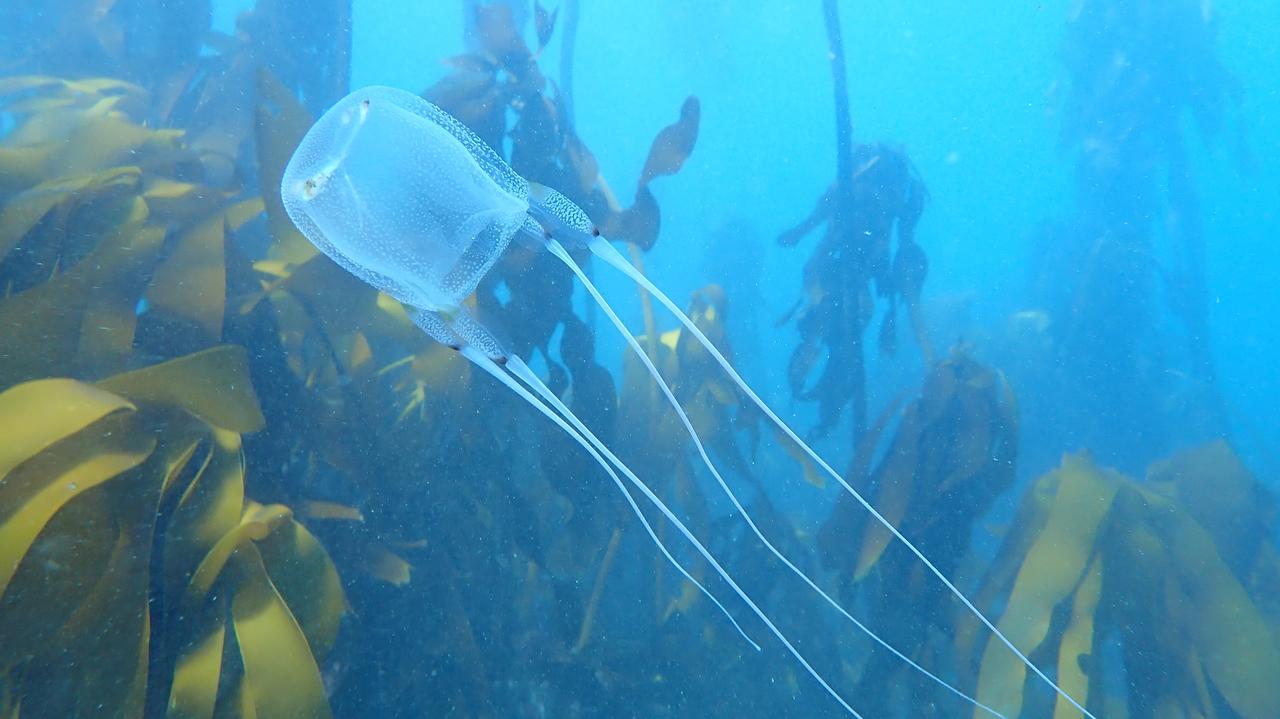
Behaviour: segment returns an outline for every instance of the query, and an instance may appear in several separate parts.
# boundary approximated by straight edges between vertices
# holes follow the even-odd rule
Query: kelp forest
[[[656,511],[652,527],[762,647],[757,652],[696,586],[668,565],[620,494],[575,442],[451,349],[427,338],[397,301],[356,279],[311,245],[285,214],[280,187],[285,166],[306,130],[352,87],[353,0],[256,0],[227,33],[213,29],[211,1],[21,0],[0,5],[0,717],[146,718],[844,716],[843,710],[764,632]],[[729,360],[774,358],[798,433],[841,462],[836,468],[1067,694],[1106,719],[1271,719],[1280,716],[1280,536],[1271,466],[1245,451],[1214,363],[1196,151],[1240,122],[1239,94],[1216,49],[1215,26],[1200,0],[1079,0],[1063,18],[1058,70],[1062,157],[1075,174],[1068,212],[1035,226],[1017,328],[1034,346],[1012,367],[989,335],[963,337],[929,319],[932,234],[917,230],[935,198],[910,149],[890,137],[865,137],[851,103],[844,31],[859,21],[858,3],[812,0],[792,8],[822,19],[835,112],[808,204],[731,229],[727,247],[774,242],[797,263],[791,305],[760,319],[750,273],[723,274],[673,298]],[[707,474],[679,421],[634,353],[624,352],[561,262],[513,242],[467,303],[506,332],[503,341],[676,511],[863,717],[994,717],[911,667],[905,656],[1004,717],[1082,718],[1084,714],[1039,680],[886,529],[842,492],[725,375],[710,354],[642,288],[616,298],[638,307],[636,335],[761,529],[824,590],[903,655],[898,657],[846,623],[762,548]],[[438,10],[463,16],[462,54],[440,53],[441,80],[413,90],[465,124],[526,179],[561,191],[639,268],[663,244],[718,241],[664,234],[661,198],[700,192],[687,181],[711,105],[690,93],[642,136],[579,132],[574,111],[597,102],[627,112],[627,83],[607,98],[574,93],[575,48],[597,40],[579,31],[581,16],[604,10],[581,0],[460,0]],[[591,148],[622,141],[650,148],[637,179],[599,158]],[[911,386],[876,388],[871,363],[903,366]]]

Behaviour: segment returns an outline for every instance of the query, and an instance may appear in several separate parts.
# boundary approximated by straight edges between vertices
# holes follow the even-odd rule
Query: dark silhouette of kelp
[[[867,415],[863,337],[875,314],[877,298],[889,302],[879,332],[879,348],[884,354],[896,351],[897,302],[905,303],[927,365],[931,360],[931,348],[919,314],[919,298],[927,272],[927,257],[915,240],[915,228],[928,197],[923,182],[903,151],[883,144],[853,145],[844,56],[838,11],[834,0],[823,0],[835,92],[837,151],[837,178],[806,219],[779,235],[778,243],[790,247],[818,228],[825,228],[817,247],[805,265],[802,297],[779,322],[796,321],[801,343],[792,353],[787,377],[794,398],[818,402],[819,421],[811,433],[818,438],[829,434],[846,406],[852,407],[854,441],[865,429]],[[823,372],[810,387],[809,378],[823,359]]]
[[[900,407],[900,402],[891,404],[864,437],[849,477],[864,487],[881,513],[929,554],[947,576],[955,576],[968,550],[974,519],[984,516],[1014,480],[1018,442],[1017,408],[1012,390],[1001,373],[981,365],[959,349],[930,370],[916,399]],[[929,581],[926,569],[850,498],[842,496],[816,538],[825,563],[837,572],[838,583],[849,604],[867,605],[874,626],[892,643],[925,662],[939,653],[931,637],[953,633],[950,597],[942,585]],[[937,687],[886,653],[873,654],[858,683],[869,715],[892,715],[892,706],[907,697],[927,696]],[[878,463],[871,469],[871,458],[889,428],[897,425]],[[924,702],[914,702],[913,716],[931,716]]]
[[[1210,346],[1204,233],[1187,121],[1192,119],[1202,139],[1211,141],[1221,134],[1225,112],[1235,104],[1233,83],[1214,51],[1215,21],[1211,4],[1189,0],[1089,0],[1074,7],[1061,52],[1065,70],[1062,139],[1076,157],[1076,213],[1068,220],[1046,226],[1035,251],[1033,297],[1051,315],[1065,381],[1071,383],[1062,400],[1090,426],[1088,440],[1103,459],[1134,470],[1180,443],[1223,435],[1228,429]],[[1192,408],[1171,423],[1164,408],[1174,402]]]

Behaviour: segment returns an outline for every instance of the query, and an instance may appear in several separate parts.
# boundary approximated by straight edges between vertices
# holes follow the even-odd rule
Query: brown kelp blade
[[[674,174],[680,170],[686,160],[692,153],[697,140],[700,121],[700,103],[696,97],[690,96],[682,104],[679,121],[660,131],[651,146],[639,183],[642,188],[657,176]]]
[[[541,4],[535,0],[534,5],[534,12],[535,28],[538,41],[539,51],[549,43],[555,27],[558,16],[559,8],[549,13]]]

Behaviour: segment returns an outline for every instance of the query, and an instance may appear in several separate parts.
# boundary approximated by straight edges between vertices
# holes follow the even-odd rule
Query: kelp
[[[1061,400],[1065,408],[1080,414],[1088,432],[1084,439],[1104,460],[1132,473],[1181,444],[1227,433],[1228,420],[1208,339],[1211,299],[1205,274],[1207,241],[1195,162],[1198,142],[1210,146],[1228,144],[1242,170],[1252,164],[1244,140],[1239,84],[1224,65],[1216,47],[1218,20],[1212,3],[1189,0],[1081,0],[1072,5],[1059,55],[1062,65],[1056,101],[1063,145],[1073,154],[1075,202],[1070,214],[1044,222],[1030,259],[1032,300],[1051,315],[1059,371],[1047,384],[1064,387]],[[1173,404],[1185,408],[1174,421],[1165,409]],[[1228,121],[1234,121],[1234,134],[1227,137]]]
[[[63,716],[97,716],[108,706],[116,716],[214,716],[219,706],[237,706],[259,717],[329,716],[317,662],[330,649],[346,602],[334,566],[312,535],[281,504],[264,507],[244,498],[245,471],[239,434],[259,430],[263,421],[249,380],[245,354],[241,348],[225,346],[89,384],[71,379],[41,379],[19,384],[0,394],[0,423],[9,439],[0,466],[0,567],[0,613],[8,628],[0,662],[14,712],[22,707]]]
[[[296,0],[259,0],[238,13],[233,35],[214,30],[214,3],[204,0],[175,4],[157,0],[51,0],[37,13],[11,3],[0,9],[0,73],[8,75],[41,74],[70,78],[108,76],[129,82],[145,92],[149,120],[187,128],[195,145],[221,155],[220,169],[229,171],[248,132],[252,96],[246,91],[257,68],[268,67],[316,113],[346,93],[349,79],[351,0],[325,0],[303,3]]]
[[[788,382],[795,399],[818,402],[818,422],[812,433],[820,438],[832,430],[846,406],[853,406],[855,438],[865,429],[866,417],[863,337],[876,312],[877,298],[888,303],[877,335],[881,352],[895,352],[898,303],[905,304],[927,366],[932,352],[920,315],[919,301],[927,271],[927,258],[915,239],[915,228],[923,211],[927,194],[923,183],[908,157],[900,150],[884,144],[862,144],[852,150],[853,168],[846,201],[841,201],[839,182],[826,191],[807,218],[778,236],[780,245],[793,246],[820,226],[826,229],[803,271],[803,295],[779,322],[795,322],[801,341],[789,357]],[[811,384],[811,377],[821,364],[822,372]]]
[[[0,468],[0,523],[6,571],[0,586],[0,616],[9,627],[0,666],[13,712],[24,706],[63,716],[98,715],[106,707],[117,716],[329,715],[318,663],[333,643],[346,600],[334,565],[316,539],[280,503],[264,506],[246,499],[241,435],[264,429],[246,351],[220,342],[239,315],[227,311],[227,299],[246,271],[229,241],[263,212],[262,200],[245,196],[237,180],[210,176],[203,154],[184,131],[148,127],[148,95],[138,86],[113,80],[18,77],[3,80],[0,109],[13,126],[0,145],[38,172],[11,174],[0,198],[0,326],[0,402],[6,448]]]
[[[706,445],[725,462],[731,472],[750,477],[746,461],[737,445],[735,430],[754,420],[737,388],[723,373],[713,357],[683,327],[660,333],[658,340],[658,354],[654,363],[662,374]],[[629,418],[637,419],[636,426],[648,430],[631,434],[626,440],[635,445],[636,451],[652,452],[657,448],[665,448],[664,454],[682,455],[690,451],[686,430],[634,354],[629,351],[623,356],[623,389],[620,400],[620,412]],[[731,359],[733,352],[725,332],[729,309],[723,290],[714,284],[693,293],[687,314],[724,355]],[[640,337],[641,345],[646,346],[648,338]]]
[[[867,423],[865,364],[863,336],[875,313],[877,297],[888,302],[878,335],[881,354],[893,354],[897,345],[897,302],[906,304],[926,368],[932,363],[932,349],[920,315],[919,298],[927,271],[927,258],[915,239],[915,230],[928,196],[923,183],[904,151],[881,143],[854,145],[843,39],[838,4],[833,0],[823,0],[822,4],[834,93],[837,176],[808,217],[779,235],[776,242],[790,248],[819,227],[825,227],[823,237],[804,267],[802,296],[777,323],[783,325],[795,320],[801,338],[788,363],[788,385],[795,400],[818,402],[818,421],[810,434],[817,439],[830,433],[846,406],[851,406],[854,444],[858,443]],[[811,375],[825,358],[822,374],[809,387]]]
[[[1087,455],[1067,455],[1060,468],[1040,478],[1018,507],[1020,531],[1007,537],[976,598],[983,605],[1004,605],[998,626],[1023,652],[1056,657],[1059,682],[1096,712],[1122,710],[1129,717],[1271,717],[1280,712],[1280,696],[1271,667],[1280,666],[1280,624],[1271,606],[1277,587],[1274,501],[1243,467],[1229,444],[1219,441],[1183,452],[1151,466],[1143,483],[1096,466]],[[978,665],[977,698],[1012,716],[1038,706],[1055,717],[1079,717],[1080,712],[1061,701],[1051,710],[1041,696],[1025,694],[1025,668],[996,642],[987,639]],[[972,655],[977,628],[967,621],[956,646],[962,657]],[[1106,677],[1128,676],[1123,688]]]
[[[0,307],[0,382],[12,384],[46,375],[100,376],[127,368],[139,353],[161,356],[153,338],[164,332],[168,357],[216,343],[222,334],[226,284],[224,254],[227,234],[236,232],[261,211],[260,200],[238,198],[240,187],[206,182],[200,153],[187,145],[182,131],[150,129],[120,107],[139,90],[126,84],[100,80],[70,82],[36,78],[9,78],[0,109],[14,118],[15,128],[0,144],[42,156],[48,179],[0,196],[0,280],[6,288]]]
[[[416,330],[399,304],[351,278],[295,232],[276,196],[281,170],[326,93],[342,83],[322,62],[278,78],[254,59],[280,24],[261,13],[174,72],[115,78],[28,76],[0,78],[0,365],[0,566],[0,714],[238,716],[385,714],[479,716],[653,713],[684,705],[710,714],[795,712],[796,668],[750,652],[667,567],[633,526],[622,501],[569,439]],[[1074,461],[1021,496],[1025,509],[985,575],[975,559],[944,571],[982,584],[978,601],[1028,643],[1043,631],[1036,656],[1076,696],[1138,716],[1273,716],[1276,703],[1262,669],[1273,665],[1280,568],[1267,495],[1222,445],[1154,465],[1146,485]],[[750,508],[768,535],[805,569],[827,561],[849,607],[869,609],[875,627],[928,667],[954,670],[991,701],[1053,711],[1044,695],[1023,692],[1016,669],[922,583],[920,568],[841,500],[812,548],[810,538],[767,504],[767,468],[746,445],[757,420],[696,343],[649,320],[645,341],[729,480],[754,486]],[[619,204],[571,120],[566,96],[539,69],[545,47],[573,16],[534,8],[529,42],[506,2],[472,2],[478,41],[430,95],[506,152],[522,174],[564,190],[636,256],[657,241],[660,215],[650,182],[680,170],[697,142],[700,108],[692,97],[653,142],[629,209]],[[769,560],[747,549],[739,517],[719,517],[700,491],[682,431],[633,360],[619,386],[597,357],[592,324],[572,312],[572,283],[544,257],[514,247],[473,300],[477,312],[495,315],[557,393],[675,504],[743,580],[759,587]],[[933,558],[954,557],[1013,475],[1017,426],[1012,394],[1000,374],[960,353],[930,370],[920,395],[891,403],[863,440],[850,477]],[[863,146],[850,174],[853,228],[871,228],[874,242],[835,231],[830,197],[788,239],[823,226],[842,262],[810,262],[805,347],[828,359],[861,343],[874,292],[890,301],[880,344],[892,348],[897,302],[914,312],[927,267],[912,231],[926,194],[903,154],[885,146]],[[782,621],[795,620],[824,665],[841,666],[861,701],[890,703],[892,685],[923,698],[934,688],[900,681],[901,664],[872,659],[800,608],[811,602],[767,584],[758,596]],[[732,344],[723,294],[711,286],[695,293],[689,315],[728,354]],[[1081,555],[1059,566],[1044,562],[1045,548],[1070,538]],[[1118,693],[1105,677],[1118,663],[1137,691]],[[811,393],[844,404],[833,384]],[[1107,509],[1095,491],[1115,486]]]
[[[964,517],[981,516],[1011,484],[1015,475],[1018,428],[1016,400],[1005,376],[968,356],[962,348],[955,348],[952,357],[931,369],[916,399],[899,411],[892,403],[861,445],[851,476],[873,488],[874,503],[891,523],[914,536],[929,536],[936,530],[949,531],[969,525]],[[878,522],[869,522],[853,498],[842,495],[818,538],[831,566],[850,571],[854,582],[866,577],[892,543],[892,535]],[[890,421],[897,419],[897,428],[874,471],[867,472],[871,455]],[[948,552],[954,558],[963,552]],[[853,531],[861,523],[862,532]],[[849,541],[860,535],[862,541]]]
[[[446,60],[453,71],[424,92],[425,96],[468,126],[491,146],[502,151],[510,137],[510,165],[526,179],[556,188],[584,209],[608,238],[648,251],[659,238],[660,208],[648,185],[657,177],[676,173],[693,150],[699,129],[700,105],[692,96],[683,103],[678,121],[660,131],[652,144],[632,205],[623,209],[602,174],[594,156],[572,126],[561,91],[545,77],[539,65],[542,50],[555,30],[555,16],[538,7],[534,12],[537,50],[531,49],[522,35],[521,26],[512,3],[466,4],[465,10],[474,46],[470,52]],[[550,359],[549,344],[557,329],[575,323],[571,305],[572,275],[547,253],[509,252],[480,288],[477,299],[480,311],[505,328],[510,349],[526,357],[536,350]]]
[[[891,402],[864,437],[848,475],[879,511],[936,562],[943,574],[953,577],[969,544],[974,522],[986,514],[1015,478],[1019,426],[1015,396],[1003,375],[956,348],[949,359],[932,367],[917,395],[904,404],[903,397]],[[842,493],[816,537],[823,563],[835,572],[843,595],[868,607],[875,619],[870,625],[918,659],[938,651],[934,637],[952,632],[949,597],[941,586],[929,580],[926,569],[851,497]],[[874,687],[903,686],[911,694],[933,690],[892,655],[874,654],[859,678],[864,695],[876,697],[868,707],[886,711],[893,695],[874,691]]]
[[[738,646],[708,626],[694,653],[680,650],[702,622],[699,595],[664,578],[665,565],[618,567],[642,537],[626,528],[627,510],[574,446],[487,382],[473,381],[469,365],[413,328],[400,304],[354,281],[295,232],[278,203],[279,173],[311,118],[288,84],[254,66],[254,23],[244,24],[244,35],[170,76],[122,80],[25,77],[0,80],[8,129],[0,144],[0,281],[0,388],[17,392],[46,382],[83,384],[129,405],[101,402],[102,417],[60,421],[77,455],[48,450],[12,471],[54,483],[70,474],[80,493],[62,505],[39,504],[50,517],[32,540],[5,544],[29,547],[4,597],[62,609],[27,624],[34,633],[59,639],[0,672],[5,714],[57,695],[63,715],[91,712],[64,689],[74,680],[89,688],[82,695],[119,715],[270,716],[291,708],[310,715],[372,711],[436,712],[443,701],[462,715],[497,715],[558,667],[608,688],[600,710],[668,702],[690,689],[665,658],[713,652],[728,666],[742,666]],[[563,113],[555,89],[507,85],[518,73],[502,72],[504,112],[512,111],[512,160],[529,176],[572,192],[618,240],[649,248],[658,236],[659,211],[648,184],[679,170],[696,143],[700,106],[691,98],[653,143],[632,208],[622,209]],[[607,439],[620,412],[613,377],[597,360],[591,326],[571,311],[569,278],[532,265],[539,258],[513,250],[475,299],[478,312],[500,314],[522,353],[543,355],[553,388]],[[678,388],[718,451],[736,466],[736,396],[709,372],[699,347],[676,337]],[[487,41],[531,77],[537,61],[496,12]],[[724,302],[709,288],[692,312],[724,348]],[[629,622],[623,639],[616,607],[639,596],[648,621]],[[691,474],[679,483],[683,507],[706,518]],[[342,599],[336,569],[349,585],[348,642],[336,638]],[[654,452],[636,459],[637,470],[660,481],[667,471]],[[556,26],[547,12],[536,29],[543,47]],[[119,658],[105,669],[88,656]],[[28,574],[44,571],[34,595]]]

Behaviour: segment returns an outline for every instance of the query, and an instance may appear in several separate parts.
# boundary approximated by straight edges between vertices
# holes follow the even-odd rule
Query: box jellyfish
[[[676,514],[622,461],[516,355],[505,352],[494,331],[470,314],[464,302],[514,239],[551,253],[572,271],[639,358],[672,407],[712,476],[759,542],[788,569],[860,631],[931,680],[993,716],[1002,716],[907,657],[846,610],[767,538],[719,472],[666,381],[635,338],[569,253],[569,248],[588,251],[647,290],[700,342],[751,402],[896,538],[1040,679],[1087,716],[1093,717],[1020,652],[937,567],[770,409],[691,320],[670,299],[609,244],[581,209],[552,189],[529,183],[512,170],[493,150],[455,119],[420,97],[394,88],[370,87],[353,92],[324,114],[306,134],[287,166],[282,182],[282,196],[288,216],[310,241],[345,269],[406,305],[415,323],[434,339],[453,348],[548,418],[585,450],[615,483],[666,560],[708,597],[752,646],[759,649],[719,600],[683,567],[657,534],[626,487],[628,483],[667,519],[792,656],[850,715],[861,716],[811,663]]]

